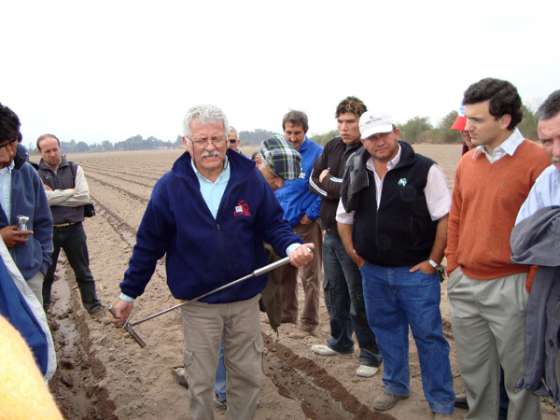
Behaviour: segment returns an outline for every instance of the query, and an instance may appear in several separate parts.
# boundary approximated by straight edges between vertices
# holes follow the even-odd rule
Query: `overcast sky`
[[[459,106],[465,87],[487,75],[507,79],[516,85],[525,103],[534,107],[552,91],[560,88],[559,0],[504,1],[402,1],[303,0],[263,1],[104,1],[5,1],[1,5],[0,44],[0,101],[21,116],[25,145],[44,132],[53,132],[66,142],[72,139],[95,143],[103,140],[120,141],[137,134],[173,141],[181,131],[182,117],[188,108],[199,103],[212,103],[221,107],[238,130],[267,129],[280,132],[282,115],[290,109],[305,110],[309,115],[310,133],[321,133],[335,128],[334,113],[337,103],[347,95],[357,95],[371,108],[388,113],[402,123],[415,115],[428,116],[435,125],[445,114]]]

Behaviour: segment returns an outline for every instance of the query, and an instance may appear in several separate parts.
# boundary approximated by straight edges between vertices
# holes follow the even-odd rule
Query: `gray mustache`
[[[218,157],[220,156],[219,153],[215,152],[207,152],[202,155],[203,160],[205,158]]]

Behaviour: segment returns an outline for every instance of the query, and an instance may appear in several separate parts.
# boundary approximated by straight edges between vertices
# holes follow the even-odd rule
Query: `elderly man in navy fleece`
[[[153,273],[157,260],[166,255],[167,282],[174,298],[189,300],[247,274],[268,263],[262,242],[270,243],[279,256],[288,255],[292,264],[299,267],[313,260],[313,244],[303,244],[283,219],[283,212],[270,187],[251,161],[227,148],[228,123],[225,114],[215,106],[206,105],[190,108],[184,120],[184,141],[192,153],[184,153],[174,164],[172,169],[157,182],[140,225],[133,254],[121,285],[122,294],[114,307],[117,318],[123,322],[132,310],[134,298],[142,294]],[[264,277],[256,277],[183,307],[185,346],[185,367],[193,419],[213,419],[213,385],[220,343],[223,339],[228,381],[227,391],[228,399],[226,419],[250,419],[254,417],[263,379],[262,364],[263,341],[260,333],[259,296],[265,285]]]

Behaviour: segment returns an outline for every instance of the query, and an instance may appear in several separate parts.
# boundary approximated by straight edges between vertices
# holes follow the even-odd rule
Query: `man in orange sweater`
[[[476,147],[463,156],[457,168],[448,227],[447,257],[449,278],[448,291],[459,365],[465,385],[469,408],[466,419],[493,420],[498,417],[500,364],[504,371],[506,389],[510,400],[508,420],[540,419],[539,398],[526,391],[516,391],[515,384],[523,370],[525,323],[525,311],[528,296],[526,283],[529,266],[512,264],[509,239],[517,213],[537,177],[548,164],[547,156],[541,147],[524,138],[516,127],[522,118],[521,100],[515,87],[507,81],[488,78],[471,85],[466,91],[463,100],[467,122],[466,129]]]

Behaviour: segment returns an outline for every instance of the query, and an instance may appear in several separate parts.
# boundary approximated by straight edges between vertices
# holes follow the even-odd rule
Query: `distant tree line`
[[[261,143],[265,140],[271,137],[277,136],[278,134],[271,131],[266,130],[262,129],[257,129],[253,131],[240,131],[238,134],[242,145],[257,145]]]
[[[432,125],[427,117],[414,116],[403,124],[397,124],[401,131],[401,138],[411,143],[455,143],[461,141],[460,133],[450,128],[458,114],[455,110],[445,116],[436,126]],[[100,152],[119,151],[170,149],[180,147],[182,143],[182,137],[178,135],[175,141],[163,141],[152,136],[144,138],[139,134],[115,143],[107,140],[91,145],[81,141],[72,140],[68,142],[61,141],[62,150],[66,153]],[[252,131],[240,131],[239,136],[243,145],[257,145],[265,140],[279,134],[263,129],[256,129]],[[533,139],[537,138],[536,130],[537,120],[533,111],[527,107],[523,105],[523,119],[518,127],[524,136]],[[309,136],[319,143],[324,144],[339,134],[335,129],[322,134],[313,134]],[[29,144],[28,147],[31,151],[36,152],[34,145]]]
[[[151,136],[147,138],[143,138],[141,135],[137,135],[122,141],[114,143],[108,140],[105,140],[100,143],[92,144],[88,144],[83,141],[70,140],[69,142],[61,141],[61,149],[66,153],[102,152],[119,151],[145,150],[166,149],[176,148],[181,145],[181,136],[178,136],[174,142],[170,141],[164,141]],[[34,152],[38,152],[34,146],[28,148]]]

